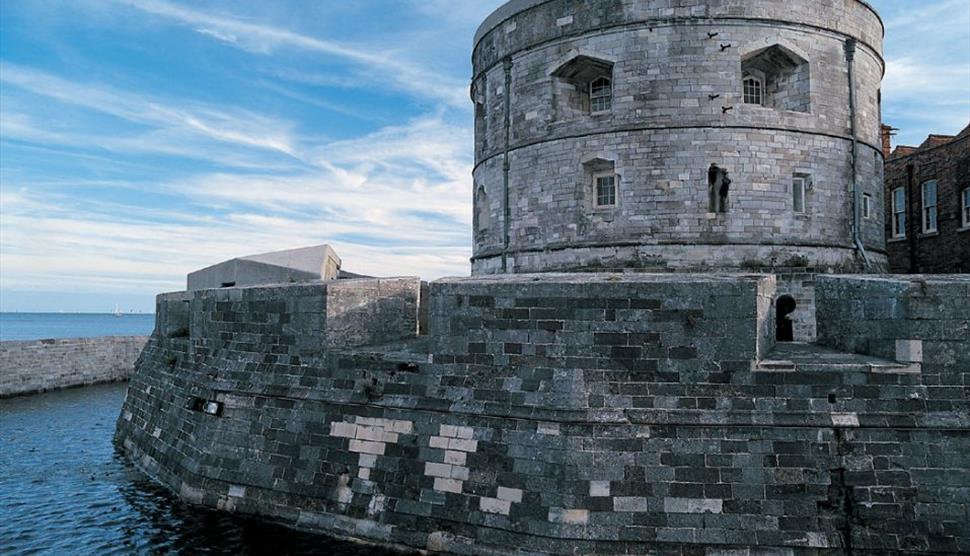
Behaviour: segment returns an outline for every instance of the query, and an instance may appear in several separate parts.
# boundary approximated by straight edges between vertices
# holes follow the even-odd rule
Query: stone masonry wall
[[[99,337],[93,338],[51,339],[24,341],[10,341],[0,342],[0,398],[105,382],[126,380],[133,371],[135,362],[146,341],[147,337]]]
[[[816,284],[816,295],[819,343],[846,351],[869,354],[913,365],[913,372],[919,373],[925,383],[959,388],[970,386],[970,275],[937,276],[933,275],[896,275],[889,277],[836,277],[818,276]]]
[[[262,291],[266,304],[237,305],[236,325],[186,337],[153,336],[140,360],[118,423],[117,440],[128,456],[186,500],[225,510],[256,514],[297,527],[409,547],[463,554],[737,554],[755,550],[792,556],[860,552],[965,552],[970,550],[970,409],[966,388],[935,382],[909,370],[876,372],[868,365],[824,365],[798,370],[763,367],[758,362],[771,348],[773,277],[582,275],[511,276],[432,282],[431,337],[369,348],[309,350],[284,340],[287,321],[300,320],[298,304],[273,303],[273,289]],[[199,319],[223,309],[208,305]],[[291,292],[288,288],[274,292],[281,302]],[[214,402],[208,414],[198,402]]]
[[[849,90],[844,45],[850,36],[860,40],[854,63],[858,130],[861,140],[858,161],[859,185],[877,207],[882,205],[882,156],[879,139],[882,28],[878,16],[866,4],[852,0],[818,6],[818,2],[732,1],[695,1],[613,0],[606,2],[552,0],[545,2],[512,2],[523,10],[503,9],[507,19],[489,23],[476,41],[472,92],[476,102],[475,232],[473,274],[623,268],[690,270],[743,270],[748,261],[806,259],[813,266],[837,272],[858,271],[851,238],[851,137],[849,129]],[[807,112],[778,110],[742,103],[742,60],[746,55],[777,44],[808,62],[810,108]],[[604,114],[560,110],[565,85],[554,74],[555,68],[580,54],[612,63],[612,109]],[[616,207],[594,209],[592,181],[587,163],[593,159],[611,163],[619,178]],[[729,171],[732,179],[728,213],[709,212],[707,170],[713,162]],[[886,267],[882,210],[862,222],[862,239],[878,270]],[[794,173],[812,176],[804,214],[794,214],[791,187]],[[508,211],[504,205],[504,156],[508,151]],[[510,244],[505,246],[506,211]],[[503,249],[507,256],[504,270],[501,263]]]

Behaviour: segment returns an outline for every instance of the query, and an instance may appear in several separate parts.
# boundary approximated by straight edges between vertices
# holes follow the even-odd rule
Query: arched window
[[[760,106],[764,104],[764,84],[758,77],[749,75],[743,79],[743,100],[745,104],[751,104]]]
[[[590,85],[590,101],[591,113],[607,112],[611,110],[612,104],[612,85],[610,79],[603,76],[592,81]]]

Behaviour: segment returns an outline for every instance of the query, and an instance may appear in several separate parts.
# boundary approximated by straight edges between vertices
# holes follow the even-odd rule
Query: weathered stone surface
[[[0,398],[105,382],[126,380],[133,371],[136,359],[147,341],[148,337],[100,337],[92,338],[54,339],[0,342]]]
[[[481,28],[474,44],[472,97],[476,105],[475,223],[473,273],[637,269],[649,271],[747,270],[802,266],[803,272],[860,270],[851,236],[852,137],[850,131],[847,38],[858,41],[853,70],[859,152],[857,157],[859,186],[877,208],[883,205],[883,157],[880,144],[880,85],[885,66],[882,57],[883,27],[877,14],[864,2],[853,0],[826,3],[765,0],[609,0],[523,1],[509,3]],[[742,93],[743,62],[775,44],[806,64],[793,86],[810,105],[784,110],[744,103]],[[581,71],[573,69],[577,59],[589,60],[612,75],[612,107],[593,114],[580,100],[590,92]],[[879,210],[861,222],[861,237],[876,268],[886,268],[884,214]],[[728,212],[709,211],[708,169],[713,162],[731,173]],[[618,175],[616,206],[604,209],[593,202],[593,173],[605,169]],[[804,214],[794,212],[792,187],[795,174],[810,176]]]
[[[763,301],[773,296],[773,276],[549,274],[442,280],[431,284],[431,337],[387,346],[309,351],[278,339],[305,307],[325,308],[314,300],[321,285],[194,293],[190,303],[201,303],[189,337],[152,336],[133,377],[116,436],[121,447],[140,466],[189,501],[271,517],[298,526],[406,546],[467,554],[556,553],[609,554],[839,554],[852,551],[893,552],[965,552],[970,550],[970,407],[966,387],[966,340],[941,325],[909,329],[923,345],[923,373],[875,372],[870,365],[841,365],[831,354],[812,370],[758,365],[770,350],[770,316]],[[925,293],[907,281],[830,277],[820,290],[820,330],[827,338],[829,315],[855,342],[888,340],[895,356],[896,336],[883,334],[881,321],[852,325],[839,319],[891,291],[911,311],[924,311]],[[193,410],[185,401],[195,398],[220,401],[224,410],[217,416]],[[926,286],[926,293],[966,291],[964,281],[943,279]],[[239,313],[230,325],[203,324],[227,311]],[[954,315],[970,310],[966,296],[950,308]],[[888,316],[895,313],[878,301],[872,309]]]

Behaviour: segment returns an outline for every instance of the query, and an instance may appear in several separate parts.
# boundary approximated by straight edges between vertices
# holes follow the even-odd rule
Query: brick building
[[[888,156],[885,168],[885,224],[890,268],[893,273],[970,273],[970,125],[957,136],[930,135],[919,147],[899,146]],[[889,150],[888,142],[884,140],[884,149]]]

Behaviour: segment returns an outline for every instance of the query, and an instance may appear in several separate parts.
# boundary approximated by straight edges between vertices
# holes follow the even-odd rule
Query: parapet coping
[[[970,274],[948,274],[944,275],[924,274],[902,275],[903,274],[882,275],[860,274],[818,274],[815,279],[826,280],[842,280],[846,279],[860,281],[891,283],[938,284],[950,284],[954,283],[970,285]]]
[[[584,273],[542,273],[520,274],[498,274],[463,277],[451,277],[438,279],[431,284],[510,284],[533,283],[558,284],[629,284],[652,283],[681,285],[682,284],[700,284],[718,282],[756,281],[768,278],[772,274],[747,273]]]
[[[482,23],[475,32],[473,43],[473,51],[485,35],[501,25],[502,23],[520,13],[537,6],[550,2],[551,0],[509,0],[491,13]],[[876,9],[867,0],[854,0],[865,7],[874,14],[879,22],[885,37],[885,24],[882,18]]]
[[[376,277],[344,278],[327,280],[319,279],[290,282],[255,284],[238,286],[192,290],[180,290],[162,293],[158,296],[169,297],[182,295],[189,299],[197,292],[210,293],[216,291],[226,292],[243,290],[279,288],[320,287],[328,287],[338,285],[372,283],[376,283],[399,280],[421,280],[420,276],[393,276],[391,277]]]

